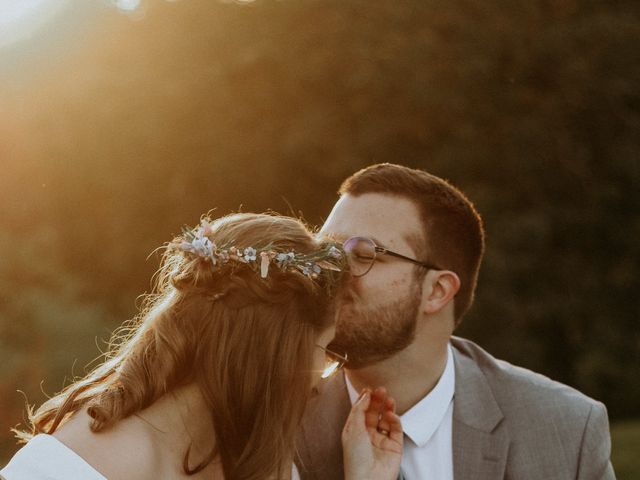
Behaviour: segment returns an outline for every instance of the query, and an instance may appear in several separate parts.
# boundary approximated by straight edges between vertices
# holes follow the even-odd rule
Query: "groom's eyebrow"
[[[387,248],[384,243],[377,238],[372,236],[368,237],[365,237],[371,239],[376,245],[383,248]]]
[[[377,238],[373,236],[363,235],[352,235],[348,236],[343,236],[339,237],[339,239],[342,243],[350,238],[357,237],[365,238],[373,241],[376,246],[384,248],[387,248],[382,241]]]
[[[383,248],[387,248],[382,241],[377,238],[373,236],[362,235],[352,234],[351,235],[347,234],[327,234],[326,237],[338,242],[343,243],[347,240],[354,237],[358,237],[367,238],[371,240],[378,246]]]
[[[413,242],[410,240],[410,236],[406,235],[402,237],[409,246],[414,251],[413,253],[417,252],[416,246],[420,246],[419,239],[416,238]],[[374,237],[368,237],[378,246],[390,250],[397,251],[398,248],[400,248],[400,252],[397,253],[402,252],[403,248],[401,245],[397,246],[392,249],[388,247],[382,242],[378,239]]]

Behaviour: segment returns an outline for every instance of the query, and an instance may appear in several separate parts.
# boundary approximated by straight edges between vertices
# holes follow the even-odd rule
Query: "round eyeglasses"
[[[352,237],[343,242],[343,248],[346,253],[350,268],[350,272],[353,277],[359,277],[363,276],[369,272],[373,266],[378,255],[388,255],[408,261],[425,268],[435,270],[440,270],[437,266],[414,259],[379,246],[371,239],[366,237]]]
[[[315,345],[325,351],[325,365],[321,374],[321,378],[325,379],[330,377],[340,370],[348,361],[347,355],[341,355],[327,348],[320,345]]]

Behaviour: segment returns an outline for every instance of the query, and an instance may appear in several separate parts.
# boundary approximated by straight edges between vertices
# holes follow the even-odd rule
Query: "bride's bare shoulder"
[[[139,423],[130,419],[125,419],[118,422],[112,427],[99,432],[92,432],[90,428],[91,418],[86,411],[82,410],[77,412],[53,433],[54,437],[76,453],[101,474],[111,480],[136,478],[142,480],[156,478],[156,471],[160,454],[154,446],[152,440],[145,429]]]

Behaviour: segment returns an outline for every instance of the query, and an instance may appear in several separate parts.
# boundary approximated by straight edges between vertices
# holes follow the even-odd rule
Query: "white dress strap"
[[[53,436],[45,434],[39,434],[32,438],[23,448],[18,451],[10,461],[0,472],[0,478],[4,477],[5,480],[66,480],[71,479],[94,480],[108,480],[93,468],[81,457]]]

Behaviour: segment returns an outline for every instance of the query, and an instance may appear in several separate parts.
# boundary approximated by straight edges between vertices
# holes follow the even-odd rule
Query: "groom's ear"
[[[437,313],[453,300],[460,288],[460,280],[457,274],[451,271],[445,270],[430,270],[425,277],[423,285],[423,291],[422,312],[429,314]]]

